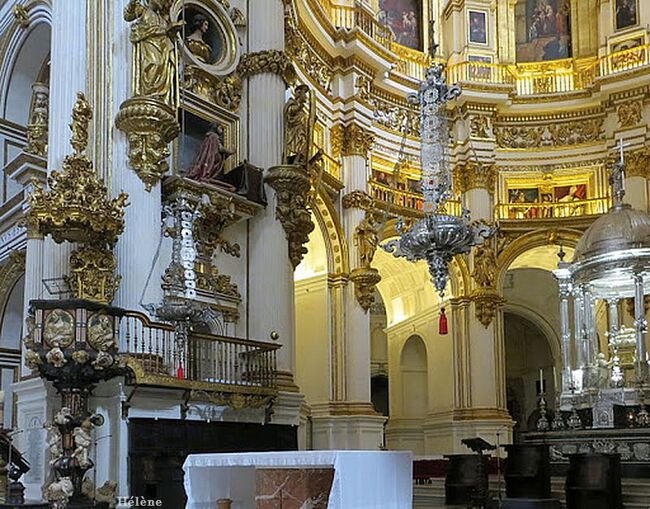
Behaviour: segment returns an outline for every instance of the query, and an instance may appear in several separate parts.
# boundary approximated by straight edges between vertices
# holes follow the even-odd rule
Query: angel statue
[[[225,147],[225,135],[223,126],[216,123],[212,123],[202,143],[192,166],[188,172],[187,177],[200,182],[211,182],[216,180],[219,176],[223,175],[225,164],[228,158],[235,154],[234,150]]]
[[[174,35],[183,25],[183,21],[171,22],[169,16],[169,0],[150,0],[146,3],[142,0],[130,0],[124,10],[124,19],[129,22],[136,21],[132,24],[130,39],[134,46],[135,82],[135,95],[154,97],[159,99],[169,107],[174,108],[176,104],[177,55]]]
[[[92,463],[89,457],[89,449],[92,443],[91,433],[94,426],[93,425],[90,420],[86,419],[81,424],[81,426],[75,428],[73,432],[74,443],[76,448],[73,453],[73,457],[77,460],[78,465],[83,468],[88,468],[92,467]]]
[[[474,262],[474,269],[472,276],[480,287],[493,287],[496,280],[496,266],[497,262],[494,250],[489,246],[484,245],[475,247]]]
[[[284,113],[285,131],[283,160],[284,164],[307,165],[310,161],[310,154],[315,118],[314,97],[307,85],[300,85],[295,88],[293,97],[285,104]]]

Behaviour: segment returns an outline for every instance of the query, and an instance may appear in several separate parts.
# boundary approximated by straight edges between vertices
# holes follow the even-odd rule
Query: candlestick
[[[540,393],[544,393],[544,387],[543,372],[543,368],[540,368],[539,373],[540,389]]]
[[[557,393],[560,388],[559,387],[557,375],[557,371],[555,365],[554,365],[552,369],[553,378],[553,382],[555,387],[555,392]]]

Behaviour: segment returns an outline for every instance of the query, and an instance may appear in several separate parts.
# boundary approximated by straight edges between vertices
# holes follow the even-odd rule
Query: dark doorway
[[[371,378],[371,399],[375,410],[379,413],[385,416],[389,416],[389,388],[388,377],[384,376],[375,376]]]
[[[164,508],[180,508],[185,506],[186,500],[183,484],[183,475],[182,466],[188,454],[200,453],[297,450],[297,427],[283,425],[215,422],[211,423],[195,421],[141,419],[130,419],[129,424],[129,475],[130,495],[161,500]]]

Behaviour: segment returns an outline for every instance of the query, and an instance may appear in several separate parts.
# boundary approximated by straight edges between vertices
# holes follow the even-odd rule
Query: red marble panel
[[[256,469],[256,509],[327,509],[329,497],[334,475],[334,469],[312,468],[304,469]]]

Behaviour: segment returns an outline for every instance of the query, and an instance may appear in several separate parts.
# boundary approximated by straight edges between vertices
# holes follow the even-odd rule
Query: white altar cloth
[[[297,451],[292,452],[239,453],[225,454],[194,454],[188,456],[183,466],[185,490],[188,498],[186,509],[216,509],[216,499],[229,498],[233,500],[232,509],[255,509],[255,468],[335,468],[334,477],[327,509],[412,509],[412,457],[410,452],[366,451]]]

